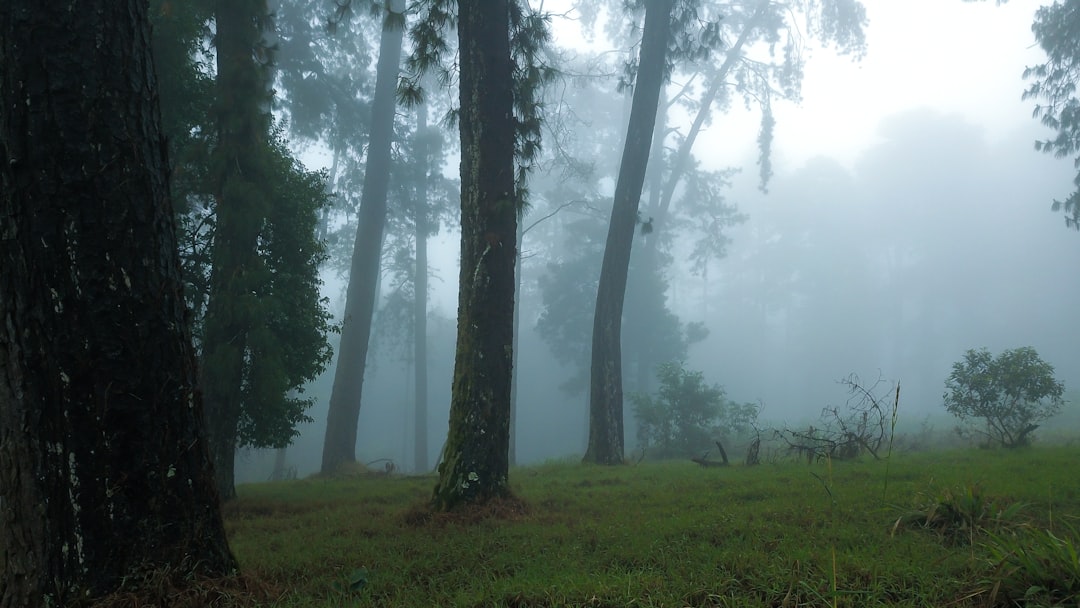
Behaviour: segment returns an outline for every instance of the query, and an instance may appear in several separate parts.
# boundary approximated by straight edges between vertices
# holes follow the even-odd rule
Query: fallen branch
[[[728,466],[728,463],[723,462],[719,461],[712,461],[707,459],[707,454],[700,457],[690,458],[691,461],[696,463],[703,467],[719,467]]]

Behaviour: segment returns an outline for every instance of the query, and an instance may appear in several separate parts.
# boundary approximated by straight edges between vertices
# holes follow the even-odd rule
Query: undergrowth
[[[967,451],[893,456],[886,483],[884,462],[791,463],[705,468],[684,461],[609,468],[562,463],[513,469],[510,482],[517,499],[479,509],[439,515],[424,508],[435,479],[400,477],[301,480],[243,486],[225,511],[230,542],[244,574],[282,593],[270,605],[289,607],[330,606],[640,606],[945,606],[971,607],[1015,605],[1031,587],[1056,587],[1061,580],[1080,581],[1073,531],[1065,532],[1065,515],[1080,513],[1080,490],[1070,479],[1078,448],[1043,448],[1005,451]],[[896,527],[899,504],[914,504],[929,525],[942,517],[960,522],[967,543],[949,542],[934,522],[930,532]],[[1031,598],[1076,603],[1076,587]],[[1026,575],[1033,570],[1055,572],[1049,579]],[[1055,565],[1034,567],[1045,553]],[[1056,489],[1051,520],[1048,488]],[[945,514],[951,501],[961,514]]]

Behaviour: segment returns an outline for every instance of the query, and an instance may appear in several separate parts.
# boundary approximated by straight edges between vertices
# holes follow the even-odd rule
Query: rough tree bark
[[[584,461],[601,464],[621,464],[624,459],[622,370],[621,351],[621,323],[631,249],[656,116],[660,89],[663,85],[673,0],[647,0],[639,63],[626,139],[614,195],[612,213],[599,282],[593,330],[591,368],[589,441]]]
[[[337,362],[329,406],[321,468],[322,474],[332,473],[344,464],[356,462],[355,449],[364,376],[379,276],[387,203],[395,111],[395,98],[401,55],[403,28],[389,25],[393,21],[388,18],[381,37],[364,182],[361,195],[361,204],[353,253]],[[388,10],[400,15],[404,10],[404,0],[394,0]]]
[[[192,343],[186,324],[172,209],[169,201],[165,142],[161,132],[146,3],[138,0],[85,0],[76,6],[33,0],[6,0],[0,4],[0,269],[0,522],[0,607],[64,606],[94,599],[153,570],[171,570],[178,576],[225,574],[236,569],[224,533],[204,431]]]
[[[269,27],[266,0],[218,0],[215,7],[217,66],[217,115],[218,141],[214,151],[216,214],[210,293],[205,317],[201,384],[206,405],[209,445],[214,464],[218,490],[223,500],[235,498],[234,473],[238,423],[241,415],[242,391],[250,328],[254,270],[259,262],[256,249],[258,237],[266,214],[265,197],[261,190],[265,172],[265,149],[269,126],[265,68],[252,59],[263,46],[264,29]]]
[[[459,1],[460,108],[461,166],[461,265],[459,283],[458,329],[449,432],[433,497],[433,507],[446,510],[463,503],[478,503],[509,494],[507,483],[514,298],[514,275],[518,209],[514,178],[513,74],[509,43],[509,0]]]

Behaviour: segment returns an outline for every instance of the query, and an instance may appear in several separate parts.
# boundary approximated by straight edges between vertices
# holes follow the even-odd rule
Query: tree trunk
[[[278,481],[285,480],[287,476],[286,472],[287,456],[287,448],[277,448],[275,451],[275,457],[272,471],[270,477],[270,481]]]
[[[514,353],[519,353],[519,346],[521,286],[522,261],[520,248],[523,243],[524,232],[520,220],[517,229],[517,237],[518,249],[515,256],[515,279],[513,327],[513,336],[512,349]],[[512,370],[510,408],[508,464],[514,467],[517,463],[516,457],[517,421],[517,405],[519,374],[517,369]]]
[[[646,394],[650,393],[656,365],[661,362],[655,360],[656,354],[650,342],[655,334],[651,329],[656,314],[663,311],[649,305],[658,302],[663,306],[665,299],[659,299],[649,290],[655,290],[657,283],[651,280],[658,271],[656,259],[656,241],[658,234],[651,231],[642,237],[643,245],[635,254],[634,266],[627,279],[628,304],[624,314],[624,325],[628,331],[623,341],[631,353],[630,362],[635,373],[634,390],[639,393]],[[644,187],[648,188],[648,211],[658,209],[665,167],[664,148],[664,137],[666,130],[668,101],[665,92],[661,89],[658,99],[658,109],[654,126]],[[632,437],[636,434],[636,420],[631,417],[626,434]],[[653,225],[654,217],[648,216],[643,219]]]
[[[508,454],[516,244],[518,204],[514,173],[513,75],[509,43],[509,0],[458,0],[459,19],[461,176],[461,255],[458,330],[448,436],[433,497],[433,507],[446,510],[463,503],[477,503],[508,494]]]
[[[366,168],[354,247],[337,363],[329,405],[321,469],[324,474],[332,473],[345,463],[355,463],[355,448],[364,377],[379,275],[386,213],[394,122],[397,79],[400,65],[403,28],[384,25],[379,54]],[[394,0],[388,10],[398,14],[404,11],[404,0]]]
[[[770,0],[760,0],[749,20],[744,24],[739,36],[731,48],[726,51],[724,63],[711,75],[708,88],[703,96],[691,127],[679,147],[672,161],[668,177],[658,202],[653,201],[654,229],[662,229],[667,218],[675,191],[689,164],[690,154],[698,136],[711,113],[711,107],[719,92],[727,83],[727,78],[731,70],[742,57],[742,50],[764,16]],[[646,248],[650,253],[650,261],[657,244],[656,237],[647,240]]]
[[[234,472],[237,433],[243,398],[244,371],[249,332],[252,326],[254,279],[259,262],[256,249],[259,233],[265,220],[266,144],[269,129],[265,66],[254,62],[256,51],[270,53],[263,45],[264,29],[268,22],[266,0],[219,0],[215,8],[216,26],[218,143],[213,164],[216,172],[216,224],[212,255],[212,271],[209,300],[206,311],[202,360],[202,388],[206,405],[209,447],[214,462],[218,491],[224,501],[235,497]]]
[[[0,10],[0,269],[0,468],[0,607],[65,606],[99,597],[154,570],[171,570],[179,577],[225,575],[237,566],[227,546],[203,432],[202,404],[197,391],[194,353],[185,315],[173,215],[168,193],[166,147],[161,131],[145,1],[89,0],[73,11],[67,4],[22,0],[4,0]]]
[[[414,203],[415,240],[414,303],[414,392],[415,396],[414,447],[414,468],[417,473],[429,472],[427,409],[428,405],[427,328],[428,267],[427,244],[430,229],[428,221],[429,207],[427,200],[429,174],[431,170],[431,156],[429,144],[428,109],[426,102],[418,106],[417,136],[421,143],[418,152],[418,162],[422,163],[421,181],[418,186]]]
[[[590,393],[590,413],[589,442],[584,461],[602,464],[619,464],[623,462],[623,405],[621,355],[621,322],[631,248],[656,116],[660,89],[663,85],[673,0],[648,0],[646,10],[639,64],[626,140],[615,190],[612,212],[601,271],[594,319]]]

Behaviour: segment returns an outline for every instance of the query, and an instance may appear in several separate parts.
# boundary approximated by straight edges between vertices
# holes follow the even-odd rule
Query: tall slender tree
[[[416,161],[421,178],[413,197],[415,256],[414,276],[413,329],[414,396],[414,469],[418,472],[429,471],[428,440],[428,365],[427,345],[428,269],[427,241],[430,231],[428,195],[428,176],[431,169],[431,135],[428,125],[428,108],[425,102],[417,107],[417,137],[418,152]]]
[[[237,566],[227,546],[206,445],[192,343],[187,328],[167,176],[168,172],[151,51],[147,3],[140,0],[84,0],[74,5],[22,0],[0,2],[0,237],[0,382],[0,594],[1,607],[63,606],[95,599],[158,569],[183,577],[227,574]]]
[[[227,501],[235,496],[233,472],[236,441],[243,398],[244,370],[255,306],[260,262],[257,253],[259,231],[267,214],[265,185],[268,180],[265,151],[270,129],[268,79],[272,50],[264,40],[271,26],[266,0],[218,0],[215,5],[217,66],[217,141],[213,161],[214,196],[216,200],[216,227],[213,244],[209,299],[205,318],[202,375],[211,450],[220,494]]]
[[[344,464],[355,462],[355,448],[365,369],[377,291],[386,215],[395,114],[395,101],[404,29],[404,0],[395,0],[387,4],[378,62],[365,176],[346,299],[337,364],[329,406],[321,469],[324,474],[333,472]]]
[[[645,0],[646,9],[631,113],[616,186],[609,230],[604,252],[594,316],[591,363],[589,439],[584,461],[602,464],[618,464],[623,462],[623,412],[621,334],[622,314],[631,249],[652,139],[661,88],[665,80],[674,0]]]
[[[459,282],[458,333],[448,436],[433,497],[435,508],[450,509],[464,502],[481,502],[508,494],[509,407],[512,363],[514,275],[518,210],[518,197],[514,167],[515,136],[513,77],[514,65],[510,49],[510,22],[513,0],[492,0],[482,3],[460,0],[457,5],[460,74],[461,200],[461,258]]]

